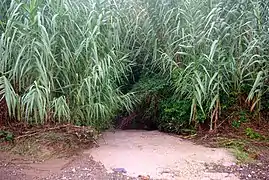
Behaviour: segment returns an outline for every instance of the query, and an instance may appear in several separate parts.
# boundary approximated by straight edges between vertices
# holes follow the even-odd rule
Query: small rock
[[[150,176],[148,175],[146,176],[140,175],[138,176],[139,180],[150,180]]]
[[[127,171],[123,168],[114,168],[112,169],[114,172],[123,173],[127,173]]]
[[[248,177],[251,178],[252,177],[249,173]]]
[[[250,173],[255,174],[255,172],[253,171]]]
[[[76,171],[75,167],[74,169],[73,167],[72,172],[75,173]]]

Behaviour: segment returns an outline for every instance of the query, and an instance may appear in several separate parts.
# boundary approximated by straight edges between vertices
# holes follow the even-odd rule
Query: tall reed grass
[[[269,35],[268,2],[259,0],[164,0],[56,0],[3,0],[0,5],[0,95],[6,100],[10,115],[21,121],[40,123],[44,123],[51,120],[62,122],[70,122],[101,127],[109,124],[109,120],[122,108],[130,110],[138,100],[133,92],[123,93],[120,88],[128,83],[128,77],[133,75],[132,69],[136,67],[157,72],[169,79],[173,77],[175,97],[181,99],[188,99],[192,101],[192,109],[189,121],[196,121],[198,111],[211,119],[210,128],[214,129],[222,108],[221,95],[235,93],[239,95],[247,92],[249,97],[245,100],[250,102],[253,110],[260,107],[261,99],[268,89],[268,43]]]

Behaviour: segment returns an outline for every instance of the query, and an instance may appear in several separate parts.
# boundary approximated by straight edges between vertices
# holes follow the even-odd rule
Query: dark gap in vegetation
[[[141,114],[139,115],[135,113],[132,113],[127,116],[119,115],[115,118],[114,123],[114,125],[116,129],[127,130],[133,129],[140,130],[158,130],[158,123],[151,119],[143,119],[143,117],[141,117]]]
[[[7,125],[10,121],[10,117],[8,113],[8,109],[5,99],[0,97],[0,127],[3,126]]]

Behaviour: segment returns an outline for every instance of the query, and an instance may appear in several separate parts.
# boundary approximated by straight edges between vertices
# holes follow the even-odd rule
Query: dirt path
[[[134,131],[130,130],[128,131],[117,131],[116,133],[108,132],[103,135],[103,139],[99,139],[100,147],[89,150],[85,154],[91,155],[95,161],[99,161],[105,166],[108,171],[112,171],[113,168],[124,168],[129,176],[136,177],[139,175],[148,175],[153,178],[160,179],[173,179],[181,180],[193,179],[191,180],[210,179],[234,180],[239,179],[232,174],[211,172],[206,170],[206,164],[217,164],[227,166],[233,165],[235,160],[233,156],[227,151],[223,149],[217,149],[202,147],[204,146],[195,145],[190,142],[177,137],[168,135],[157,131]]]
[[[104,133],[103,138],[98,139],[100,146],[86,151],[81,155],[68,160],[60,159],[54,159],[44,162],[37,163],[29,162],[25,164],[13,160],[12,163],[1,163],[0,157],[0,180],[30,180],[34,179],[51,180],[118,180],[136,179],[140,175],[149,175],[151,179],[186,180],[239,180],[236,176],[230,172],[220,173],[214,170],[213,166],[217,165],[224,166],[233,166],[235,159],[229,152],[223,149],[218,149],[208,148],[194,144],[186,140],[155,131],[135,131],[117,131],[116,133],[108,132]],[[124,168],[128,173],[116,173],[111,170],[114,168]]]

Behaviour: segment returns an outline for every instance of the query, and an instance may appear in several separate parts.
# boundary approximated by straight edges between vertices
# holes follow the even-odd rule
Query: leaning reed
[[[239,94],[248,92],[248,100],[251,104],[251,108],[259,111],[261,99],[268,89],[267,83],[268,73],[268,15],[269,9],[267,1],[249,0],[192,0],[183,1],[167,0],[126,0],[60,0],[56,1],[48,0],[3,0],[0,5],[0,95],[6,100],[10,115],[19,120],[33,123],[44,123],[51,120],[104,127],[109,124],[109,120],[122,108],[131,110],[138,100],[133,92],[123,94],[119,88],[129,82],[128,78],[132,73],[132,68],[138,66],[158,72],[168,78],[173,77],[175,98],[192,100],[192,112],[189,119],[196,121],[198,112],[211,119],[211,130],[218,119],[222,106],[221,95],[233,93]]]

